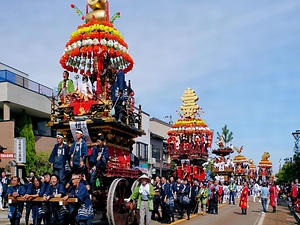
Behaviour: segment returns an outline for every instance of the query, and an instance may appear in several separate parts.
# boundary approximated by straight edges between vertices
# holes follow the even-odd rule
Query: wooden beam
[[[64,202],[63,198],[52,198],[47,201],[44,200],[43,197],[28,197],[28,199],[24,199],[24,197],[13,197],[9,196],[8,199],[8,203],[11,204],[9,203],[26,202],[59,202],[61,204],[73,203],[77,203],[78,201],[78,199],[76,198],[69,198],[65,201]]]

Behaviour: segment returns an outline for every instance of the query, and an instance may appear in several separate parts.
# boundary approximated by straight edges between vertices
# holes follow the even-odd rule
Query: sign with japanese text
[[[18,138],[14,138],[14,147],[15,159],[17,163],[26,163],[26,138],[20,137],[16,137]]]
[[[0,159],[14,159],[14,153],[0,153]]]
[[[74,140],[76,141],[76,133],[75,133],[77,129],[81,129],[83,133],[83,139],[87,142],[85,143],[90,144],[92,143],[91,139],[89,135],[88,129],[86,121],[77,121],[75,122],[69,122],[72,135]]]

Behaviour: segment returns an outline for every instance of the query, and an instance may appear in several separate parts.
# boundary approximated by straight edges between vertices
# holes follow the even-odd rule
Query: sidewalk
[[[4,211],[0,210],[0,224],[3,225],[10,225],[10,222],[8,218],[8,208],[5,208]],[[20,222],[20,225],[25,225],[25,210],[24,208],[23,212],[22,216],[23,215]],[[29,225],[31,222],[32,224],[32,218],[30,213]]]
[[[285,199],[279,198],[278,201],[277,209],[276,213],[272,213],[272,207],[269,206],[268,209],[268,213],[265,214],[263,225],[279,225],[294,224],[298,224],[290,211],[288,207],[288,203]]]

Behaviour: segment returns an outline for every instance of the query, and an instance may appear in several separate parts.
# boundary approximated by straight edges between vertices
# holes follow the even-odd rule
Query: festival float
[[[180,117],[171,128],[168,132],[168,151],[171,159],[176,165],[174,176],[182,179],[186,178],[190,181],[194,179],[201,181],[205,180],[205,172],[203,169],[202,164],[208,160],[208,148],[211,148],[212,142],[213,132],[201,118],[203,111],[196,103],[199,99],[194,90],[187,88],[181,98],[183,105],[180,107],[182,114],[178,112]]]
[[[271,177],[272,173],[272,162],[269,160],[270,156],[269,152],[264,152],[262,156],[261,160],[258,165],[258,173],[259,179],[265,182],[266,181]]]
[[[239,147],[241,148],[233,147],[237,152],[239,154],[235,156],[233,160],[234,166],[234,176],[238,179],[236,180],[241,181],[246,178],[248,171],[248,161],[245,156],[244,156],[241,154],[243,150],[243,146]]]
[[[255,162],[251,159],[249,159],[248,178],[253,179],[251,180],[256,180],[257,178],[257,174],[258,176],[257,171],[257,166],[253,163]]]
[[[104,177],[99,171],[95,189],[92,198],[95,211],[102,212],[103,217],[107,216],[109,225],[122,224],[128,224],[133,221],[129,208],[123,199],[129,197],[133,188],[137,185],[138,171],[131,168],[130,163],[130,149],[135,142],[135,138],[144,134],[141,125],[141,105],[137,109],[134,104],[134,93],[130,82],[122,83],[123,87],[115,87],[117,80],[115,70],[120,71],[127,75],[132,70],[134,63],[130,55],[128,46],[120,32],[114,26],[115,19],[119,17],[121,13],[117,13],[109,19],[109,6],[107,0],[86,0],[91,11],[87,7],[85,16],[75,5],[71,5],[84,21],[71,35],[65,46],[64,53],[60,60],[61,67],[71,73],[75,73],[77,87],[74,92],[66,93],[65,86],[59,91],[57,100],[54,95],[52,99],[51,118],[47,125],[63,133],[69,145],[74,142],[76,129],[81,128],[90,152],[92,147],[96,144],[97,137],[100,133],[104,137],[109,150],[109,159]],[[86,85],[80,88],[81,83]]]
[[[214,166],[212,171],[216,174],[216,178],[221,181],[229,181],[229,180],[233,175],[234,169],[234,165],[233,161],[230,157],[230,156],[234,151],[232,145],[228,146],[225,146],[225,143],[224,138],[221,134],[218,138],[218,141],[216,141],[217,146],[218,144],[218,149],[211,150],[213,151],[211,152],[217,156],[214,159]]]

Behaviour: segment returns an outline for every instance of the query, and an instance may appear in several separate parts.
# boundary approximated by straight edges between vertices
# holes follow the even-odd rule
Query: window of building
[[[148,145],[144,143],[138,142],[136,144],[136,150],[137,156],[138,158],[148,160]]]
[[[152,157],[155,158],[157,162],[160,161],[160,148],[158,147],[156,147],[152,145]]]

